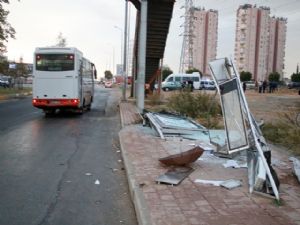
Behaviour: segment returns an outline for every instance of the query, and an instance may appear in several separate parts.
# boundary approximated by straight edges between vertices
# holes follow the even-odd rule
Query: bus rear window
[[[74,54],[36,54],[36,70],[41,71],[69,71],[74,70]]]

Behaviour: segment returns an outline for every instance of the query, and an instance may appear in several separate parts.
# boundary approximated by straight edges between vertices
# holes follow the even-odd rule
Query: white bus
[[[170,85],[175,82],[183,84],[188,81],[193,81],[193,85],[195,89],[200,89],[200,85],[201,77],[199,72],[194,72],[191,74],[171,74],[166,78],[164,82],[162,82],[162,87],[163,89],[166,85],[167,87]]]
[[[33,96],[32,103],[34,107],[43,109],[46,115],[50,114],[54,114],[57,109],[62,110],[71,110],[79,113],[83,113],[84,109],[90,110],[94,95],[94,80],[97,76],[95,65],[85,58],[83,56],[82,52],[75,48],[61,48],[51,47],[49,48],[36,48],[34,55],[33,74]]]

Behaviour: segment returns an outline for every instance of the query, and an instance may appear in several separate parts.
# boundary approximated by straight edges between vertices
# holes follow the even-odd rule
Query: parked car
[[[0,78],[0,86],[5,88],[9,87],[9,80],[4,78]]]
[[[181,82],[175,81],[165,81],[167,82],[163,82],[162,85],[162,90],[167,91],[175,90],[179,90],[182,89],[183,86]]]
[[[215,90],[216,88],[215,82],[212,80],[202,80],[200,83],[200,90],[204,89],[205,90]]]
[[[246,81],[246,88],[249,89],[255,89],[256,87],[255,82],[253,81]]]
[[[300,82],[292,82],[288,84],[288,88],[290,89],[295,88],[300,88]]]

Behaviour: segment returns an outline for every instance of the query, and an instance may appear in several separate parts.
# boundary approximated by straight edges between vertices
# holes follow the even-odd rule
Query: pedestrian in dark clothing
[[[188,87],[189,87],[191,92],[193,92],[194,87],[193,86],[193,81],[192,80],[188,80]]]
[[[263,82],[261,80],[258,85],[259,85],[259,93],[262,93]]]
[[[276,83],[272,81],[272,82],[269,83],[269,93],[273,93],[274,92],[276,87]]]
[[[264,94],[267,86],[267,81],[265,79],[263,82],[263,92]]]
[[[246,82],[243,82],[243,90],[245,93],[247,86]]]

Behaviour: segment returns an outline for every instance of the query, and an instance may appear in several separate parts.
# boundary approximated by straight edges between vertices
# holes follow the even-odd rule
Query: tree
[[[19,61],[21,62],[16,65],[17,75],[20,76],[27,77],[28,75],[28,70],[27,66],[23,63],[23,59]]]
[[[300,82],[300,73],[299,72],[297,73],[293,73],[291,76],[291,81],[294,82]]]
[[[109,80],[113,78],[113,75],[111,71],[107,70],[104,72],[105,78],[106,79],[108,79]]]
[[[6,58],[2,56],[2,58],[0,55],[0,73],[3,74],[8,74],[9,63]]]
[[[15,39],[15,30],[11,25],[11,24],[7,22],[7,17],[9,13],[9,11],[5,10],[3,7],[3,3],[5,4],[9,4],[9,0],[0,0],[0,53],[2,53],[6,52],[6,42],[8,42],[8,39],[11,38]]]
[[[271,82],[279,82],[280,78],[280,74],[277,72],[273,72],[269,74],[268,80]]]
[[[57,38],[57,45],[56,43],[55,47],[66,47],[67,46],[67,42],[65,36],[64,38],[61,32],[60,32]]]
[[[173,72],[170,68],[166,66],[167,67],[163,67],[162,72],[162,80],[165,80],[167,76],[173,73]]]
[[[201,77],[202,77],[202,75],[201,71],[195,68],[193,68],[186,70],[187,75],[188,74],[192,74],[194,72],[199,72]]]
[[[252,77],[252,76],[251,72],[243,71],[240,73],[240,79],[242,82],[246,81],[250,81]]]

